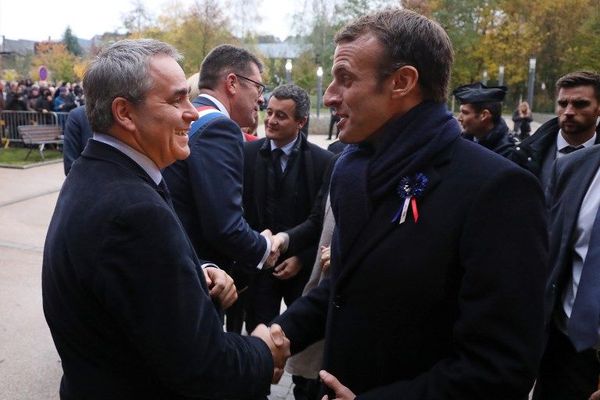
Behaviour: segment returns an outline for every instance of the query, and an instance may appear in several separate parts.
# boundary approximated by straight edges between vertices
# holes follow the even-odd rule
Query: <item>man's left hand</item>
[[[322,400],[352,400],[356,398],[356,395],[348,388],[341,384],[337,378],[333,375],[322,369],[319,373],[320,378],[326,386],[334,391],[335,395],[335,399],[330,399],[327,395],[323,396]]]
[[[296,276],[302,267],[302,263],[296,255],[292,257],[288,258],[274,268],[273,275],[277,278],[282,280],[286,280]]]
[[[203,269],[205,277],[209,290],[210,297],[217,300],[223,309],[229,308],[237,299],[238,295],[232,278],[224,271],[220,269],[212,267],[208,267]]]

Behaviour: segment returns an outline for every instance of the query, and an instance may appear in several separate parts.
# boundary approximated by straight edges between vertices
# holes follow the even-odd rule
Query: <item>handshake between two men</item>
[[[290,342],[279,324],[273,324],[269,327],[261,323],[250,335],[260,338],[268,345],[272,355],[274,363],[274,370],[272,383],[278,383],[283,374],[286,361],[290,356]],[[331,400],[352,400],[357,397],[350,389],[345,386],[333,375],[324,370],[320,370],[319,376],[325,386],[330,389],[329,393],[332,395]],[[325,395],[321,400],[330,400],[329,395]]]
[[[265,262],[265,269],[273,269],[273,276],[281,280],[286,280],[295,277],[303,266],[300,260],[297,256],[293,256],[286,258],[278,264],[277,263],[281,255],[287,251],[289,244],[289,235],[283,231],[273,235],[269,228],[260,233],[271,241],[271,251]]]

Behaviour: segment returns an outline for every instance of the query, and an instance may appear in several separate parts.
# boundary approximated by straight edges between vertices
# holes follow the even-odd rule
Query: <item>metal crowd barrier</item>
[[[33,111],[11,111],[5,110],[0,112],[0,138],[12,141],[20,142],[22,140],[19,136],[17,127],[21,125],[59,125],[61,128],[61,132],[64,128],[68,114],[67,112],[51,112],[45,113]]]

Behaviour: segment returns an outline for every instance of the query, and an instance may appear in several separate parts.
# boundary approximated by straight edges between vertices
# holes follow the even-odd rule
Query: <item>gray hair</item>
[[[310,100],[308,95],[306,91],[298,86],[293,84],[287,84],[276,87],[273,91],[271,96],[281,100],[291,99],[295,104],[295,112],[294,119],[299,120],[308,117],[310,106]]]
[[[198,86],[200,90],[205,89],[215,89],[219,80],[225,75],[230,73],[249,74],[252,65],[256,65],[262,74],[263,66],[259,59],[247,50],[236,46],[225,44],[214,48],[205,58],[202,63],[200,70],[200,74]]]
[[[343,27],[336,35],[334,40],[336,44],[353,41],[365,35],[370,34],[374,35],[383,47],[383,54],[378,71],[380,83],[402,66],[413,66],[419,72],[419,83],[426,99],[430,99],[436,102],[445,102],[447,98],[451,69],[453,62],[453,51],[451,42],[447,34],[441,26],[435,22],[410,10],[395,8],[389,8],[363,16]]]
[[[142,103],[148,91],[152,88],[153,84],[149,71],[150,61],[153,57],[163,55],[171,57],[176,60],[180,60],[181,56],[173,46],[154,39],[145,39],[131,40],[127,39],[119,41],[102,50],[90,64],[85,72],[83,83],[86,95],[86,113],[93,131],[106,133],[114,123],[112,112],[112,103],[115,98],[122,97],[135,104]]]

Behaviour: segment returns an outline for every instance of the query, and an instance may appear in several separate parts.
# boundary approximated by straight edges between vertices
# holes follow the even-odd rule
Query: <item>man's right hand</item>
[[[289,237],[285,232],[280,232],[276,235],[272,235],[272,232],[268,229],[267,229],[260,233],[271,241],[271,249],[270,253],[265,262],[266,267],[273,268],[276,264],[279,258],[282,254],[286,252],[289,244]]]
[[[263,324],[259,324],[251,334],[253,336],[258,337],[266,343],[270,350],[274,361],[274,371],[272,379],[272,383],[278,383],[283,374],[286,361],[290,356],[290,342],[285,335],[279,324],[273,324],[269,329]]]

